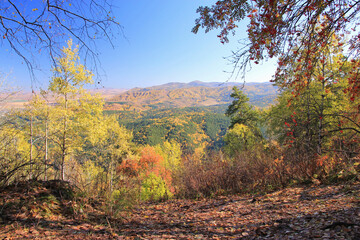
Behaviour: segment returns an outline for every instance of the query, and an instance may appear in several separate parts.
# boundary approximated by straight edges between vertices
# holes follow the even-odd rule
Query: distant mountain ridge
[[[4,101],[0,102],[0,108],[9,109],[14,108],[19,109],[23,109],[25,106],[33,96],[35,94],[40,94],[40,91],[33,91],[35,92],[27,91],[20,90],[18,91],[13,91],[16,93],[10,94],[11,93],[7,94],[6,93],[0,94],[0,99]],[[103,97],[105,101],[107,101],[115,96],[117,96],[122,93],[127,91],[126,89],[104,88],[92,88],[90,89],[86,89],[92,94],[99,94]],[[55,100],[52,96],[48,96],[47,102],[48,100],[50,103],[55,101]]]
[[[141,88],[135,88],[128,90],[130,91],[135,89],[139,90],[140,89],[166,89],[170,90],[183,88],[198,87],[231,87],[236,86],[240,87],[244,86],[259,85],[265,84],[266,85],[272,85],[272,84],[268,82],[263,83],[249,82],[251,83],[235,82],[204,82],[200,81],[196,80],[198,81],[194,81],[187,83],[175,82],[171,82],[164,84],[149,87]]]
[[[194,81],[188,83],[172,82],[156,86],[141,88],[134,88],[129,90],[121,89],[102,88],[98,89],[89,89],[92,94],[97,93],[101,94],[104,98],[106,102],[105,110],[112,110],[129,111],[174,108],[191,107],[198,107],[218,105],[228,105],[232,100],[230,96],[233,86],[239,86],[250,99],[250,103],[259,107],[265,107],[272,104],[277,95],[277,88],[270,83],[245,83],[245,85],[241,82],[208,82]],[[4,108],[23,108],[32,96],[31,92],[19,92],[7,100]]]
[[[166,108],[189,107],[210,106],[214,105],[229,104],[233,100],[230,96],[233,86],[238,86],[250,99],[250,103],[261,108],[267,106],[273,102],[277,95],[277,88],[270,83],[245,83],[247,84],[231,82],[208,82],[194,81],[189,83],[185,83],[173,82],[161,85],[143,88],[134,88],[122,93],[108,101],[107,109],[112,110],[125,110],[123,111],[158,109]]]

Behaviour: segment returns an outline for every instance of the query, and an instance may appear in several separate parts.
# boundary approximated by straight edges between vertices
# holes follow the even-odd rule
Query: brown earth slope
[[[209,106],[223,104],[230,104],[233,100],[230,96],[233,86],[236,85],[243,90],[246,95],[250,98],[250,103],[256,106],[261,107],[267,106],[272,103],[277,94],[277,88],[270,83],[249,83],[244,86],[238,83],[207,83],[196,81],[198,82],[184,83],[172,83],[146,88],[135,88],[125,92],[109,100],[106,108],[109,110],[120,110],[124,111],[135,110],[144,110],[170,108],[179,108],[190,107]]]
[[[52,220],[33,213],[29,215],[30,205],[27,210],[23,207],[6,213],[8,218],[2,220],[0,228],[0,239],[240,239],[360,239],[360,183],[353,183],[328,186],[295,187],[256,197],[249,195],[220,197],[215,199],[191,200],[174,200],[155,204],[149,203],[143,204],[132,211],[125,213],[120,219],[112,219],[102,214],[93,211],[88,213],[86,218],[77,218],[72,215],[60,215]],[[1,202],[0,209],[3,215],[7,205],[14,199],[22,200],[24,207],[24,198],[34,199],[34,193],[27,192],[30,197],[23,196],[24,191],[11,192],[9,189],[1,192]],[[45,188],[40,187],[40,191],[46,191]],[[38,200],[37,207],[41,204]]]

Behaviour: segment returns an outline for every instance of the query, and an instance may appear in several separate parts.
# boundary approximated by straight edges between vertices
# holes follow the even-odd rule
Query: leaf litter
[[[190,200],[186,199],[176,199],[158,203],[143,203],[130,211],[124,212],[117,218],[112,218],[100,212],[89,212],[85,218],[64,215],[55,217],[37,217],[19,209],[17,213],[9,211],[17,218],[10,220],[2,216],[0,228],[0,239],[360,239],[360,183],[348,183],[338,185],[293,187],[267,194],[254,196],[248,195],[223,196],[211,199]],[[5,199],[0,206],[4,215]],[[18,194],[18,198],[25,197]],[[58,206],[56,211],[60,212]],[[62,206],[61,202],[57,205]]]

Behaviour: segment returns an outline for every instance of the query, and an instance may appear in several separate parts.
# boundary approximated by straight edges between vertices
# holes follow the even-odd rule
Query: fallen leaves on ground
[[[250,195],[218,197],[214,199],[190,200],[172,200],[160,203],[144,203],[131,211],[124,213],[122,218],[112,219],[103,225],[99,225],[94,221],[73,221],[68,219],[45,223],[35,222],[30,226],[15,222],[10,225],[6,225],[0,232],[0,239],[42,238],[51,239],[233,239],[349,239],[360,239],[360,183],[338,185],[288,188],[272,193],[255,197]]]
[[[225,239],[229,238],[262,239],[360,239],[360,205],[359,184],[350,185],[326,186],[307,188],[302,187],[290,188],[258,197],[248,196],[231,196],[197,201],[185,200],[175,200],[153,205],[151,204],[145,205],[133,212],[129,217],[129,222],[120,227],[120,233],[124,236],[139,237],[147,239],[158,238]]]

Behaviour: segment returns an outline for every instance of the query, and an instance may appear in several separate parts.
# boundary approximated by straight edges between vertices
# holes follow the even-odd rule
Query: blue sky
[[[101,63],[101,67],[107,76],[102,78],[101,85],[107,88],[127,88],[152,86],[169,82],[188,82],[196,80],[210,82],[216,81],[221,82],[228,80],[229,74],[223,71],[232,71],[232,65],[223,58],[231,55],[231,51],[237,49],[237,40],[246,37],[246,22],[242,25],[235,36],[231,38],[229,44],[221,44],[217,37],[217,31],[205,34],[202,29],[196,35],[190,32],[197,17],[196,9],[200,5],[211,5],[216,1],[166,0],[120,0],[115,2],[114,15],[123,27],[125,38],[120,35],[114,40],[115,49],[103,42],[98,42],[98,49],[100,53],[99,59]],[[0,61],[0,73],[9,73],[12,83],[26,89],[31,88],[31,80],[27,69],[16,54],[0,45],[3,58]],[[274,72],[274,62],[257,66],[246,75],[246,82],[264,82],[269,81]],[[37,81],[33,86],[37,88],[46,86],[51,74],[49,60],[43,55],[37,63],[40,71],[36,71]]]

